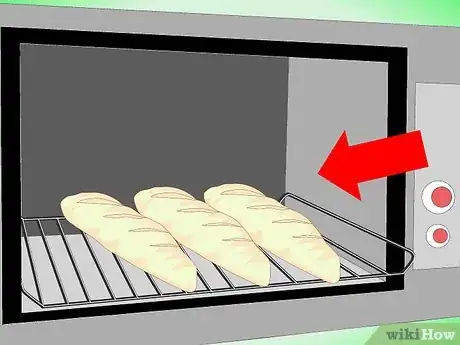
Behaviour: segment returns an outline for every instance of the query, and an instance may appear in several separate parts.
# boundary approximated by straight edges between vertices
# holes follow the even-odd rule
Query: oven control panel
[[[460,206],[456,200],[460,195],[460,147],[458,143],[460,136],[460,85],[444,84],[416,83],[416,97],[415,120],[416,129],[421,130],[430,167],[415,172],[414,237],[414,250],[416,254],[414,269],[430,269],[454,267],[460,267]]]

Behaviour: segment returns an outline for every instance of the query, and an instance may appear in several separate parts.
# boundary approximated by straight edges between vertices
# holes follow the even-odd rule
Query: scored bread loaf
[[[217,211],[205,203],[196,199],[185,191],[171,187],[156,187],[136,193],[134,200],[139,213],[160,223],[171,233],[178,242],[215,264],[252,283],[262,286],[267,286],[270,281],[270,262],[251,239],[249,235],[235,219]]]
[[[252,187],[241,184],[224,184],[207,190],[204,195],[205,202],[215,209],[229,215],[238,221],[250,235],[255,243],[296,267],[330,283],[336,283],[340,278],[340,260],[336,253],[329,247],[313,224],[306,217],[283,205],[276,200],[265,196],[262,192]]]
[[[185,253],[181,249],[173,237],[161,224],[141,215],[131,208],[124,206],[114,198],[100,193],[81,193],[76,195],[68,196],[61,201],[61,207],[64,217],[73,225],[96,240],[108,250],[155,277],[184,291],[191,292],[196,290],[197,278],[197,271],[195,266]]]

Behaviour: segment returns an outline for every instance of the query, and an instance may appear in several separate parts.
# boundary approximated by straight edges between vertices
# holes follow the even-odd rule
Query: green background
[[[28,1],[20,0],[0,0],[0,3],[12,4],[102,8],[155,11],[255,16],[350,21],[429,25],[438,26],[455,26],[460,27],[460,0],[318,0],[314,1],[304,0],[32,0]],[[237,345],[301,345],[305,344],[322,345],[357,345],[364,344],[379,327],[369,327],[365,328],[264,339],[233,343]],[[434,322],[451,323],[456,325],[460,338],[460,316],[459,318],[439,320]],[[458,339],[451,343],[458,343]]]
[[[460,26],[460,0],[314,0],[180,0],[33,0],[29,1],[19,0],[0,0],[1,3],[40,5],[107,8],[158,11],[197,13],[239,15],[274,17],[300,18],[374,22],[453,26]]]

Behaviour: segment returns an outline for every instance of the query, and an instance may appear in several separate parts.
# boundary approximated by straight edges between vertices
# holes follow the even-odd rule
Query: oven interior
[[[341,133],[346,129],[351,144],[387,136],[388,67],[387,63],[279,57],[118,49],[21,44],[21,99],[22,263],[23,313],[104,305],[201,298],[208,296],[237,295],[279,290],[310,289],[329,289],[331,285],[300,271],[267,252],[272,264],[272,279],[269,287],[257,288],[184,248],[199,269],[198,290],[193,293],[182,292],[147,274],[107,251],[95,241],[75,228],[62,217],[60,202],[65,196],[81,192],[101,192],[112,196],[128,206],[134,207],[133,196],[140,190],[155,186],[176,186],[201,199],[206,188],[220,184],[237,182],[254,186],[270,197],[279,199],[306,216],[313,222],[342,260],[342,279],[336,285],[351,285],[384,282],[389,274],[385,269],[386,249],[386,179],[361,185],[362,201],[353,199],[318,176],[317,172]]]

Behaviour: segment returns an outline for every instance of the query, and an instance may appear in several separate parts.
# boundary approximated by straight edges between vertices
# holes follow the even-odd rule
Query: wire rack
[[[204,259],[184,247],[183,250],[197,266],[197,291],[189,293],[174,288],[133,266],[122,259],[106,250],[90,237],[73,227],[62,216],[49,218],[22,218],[23,262],[23,274],[22,291],[39,309],[62,308],[77,306],[90,306],[98,304],[199,297],[203,295],[214,295],[257,292],[277,289],[310,288],[314,286],[327,286],[331,285],[304,272],[296,274],[296,269],[261,248],[271,263],[271,283],[266,287],[256,286],[237,277],[218,266]],[[291,193],[286,193],[280,200],[283,204],[289,197],[301,203],[397,248],[410,255],[410,259],[401,272],[391,273],[332,240],[323,236],[324,240],[337,250],[341,260],[341,278],[338,284],[350,284],[377,281],[392,276],[405,274],[414,261],[414,252],[410,249],[393,242],[378,234]],[[359,266],[345,259],[342,254],[346,254],[360,264]],[[36,236],[30,236],[29,231],[33,226],[36,230]],[[47,277],[43,275],[43,267],[47,267],[49,273]],[[48,227],[58,229],[50,236]],[[25,275],[29,276],[27,288],[25,286]],[[72,227],[72,231],[64,231]],[[58,243],[61,249],[57,251]],[[91,267],[92,273],[87,273]]]

